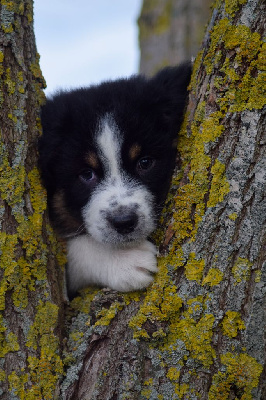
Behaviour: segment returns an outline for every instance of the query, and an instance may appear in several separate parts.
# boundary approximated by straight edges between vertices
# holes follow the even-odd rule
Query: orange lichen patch
[[[241,393],[241,397],[237,397],[243,400],[253,400],[252,390],[258,386],[258,382],[263,368],[254,358],[246,354],[238,354],[226,353],[221,356],[221,361],[226,368],[226,372],[219,372],[213,376],[212,385],[209,392],[209,400],[222,400],[231,398],[232,391]]]

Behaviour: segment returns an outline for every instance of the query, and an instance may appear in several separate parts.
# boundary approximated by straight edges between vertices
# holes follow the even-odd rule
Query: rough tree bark
[[[46,207],[46,198],[40,182],[37,167],[37,151],[36,142],[41,129],[39,115],[40,104],[44,101],[43,87],[44,83],[39,66],[39,57],[36,51],[33,29],[33,1],[9,1],[1,0],[0,7],[0,170],[0,315],[0,399],[54,399],[59,375],[62,373],[62,362],[59,351],[62,318],[59,325],[58,311],[62,306],[61,269],[54,254],[60,254],[59,249],[44,215]]]
[[[138,20],[139,28],[139,38],[141,55],[140,62],[140,72],[146,75],[152,75],[161,68],[167,65],[176,65],[181,62],[188,60],[197,55],[204,33],[205,27],[210,16],[210,6],[213,0],[144,0],[140,16]]]
[[[35,141],[37,134],[40,85],[40,77],[32,29],[32,1],[16,2],[1,0],[1,7],[1,168],[1,200],[2,226],[0,255],[2,264],[0,348],[1,352],[0,379],[3,385],[2,399],[71,399],[75,400],[214,399],[266,399],[265,376],[265,298],[266,282],[265,259],[265,94],[262,89],[265,76],[265,2],[261,0],[216,1],[202,50],[195,61],[189,106],[178,144],[180,156],[168,201],[155,239],[160,245],[159,272],[153,285],[143,293],[122,294],[106,290],[87,289],[68,306],[65,313],[65,349],[60,359],[59,328],[56,315],[62,301],[59,294],[60,270],[54,264],[55,244],[43,215],[45,207],[36,169]],[[62,361],[66,369],[57,388],[56,381],[62,371]],[[47,258],[48,264],[47,273],[43,270]]]

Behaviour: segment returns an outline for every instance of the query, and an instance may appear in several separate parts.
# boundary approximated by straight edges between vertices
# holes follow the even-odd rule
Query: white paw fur
[[[85,287],[94,285],[104,287],[108,287],[114,290],[125,292],[143,289],[153,282],[153,274],[157,272],[156,248],[153,244],[146,240],[138,244],[134,247],[117,248],[114,246],[103,244],[88,236],[84,235],[72,239],[68,241],[68,259],[67,274],[68,290],[73,294],[80,289]]]

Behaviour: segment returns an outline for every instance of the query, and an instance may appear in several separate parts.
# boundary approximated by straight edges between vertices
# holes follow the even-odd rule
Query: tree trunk
[[[263,87],[265,50],[262,39],[265,34],[265,1],[253,0],[234,2],[217,1],[204,41],[204,45],[195,62],[188,110],[179,141],[180,157],[168,201],[156,238],[160,244],[159,272],[154,283],[145,293],[119,294],[114,292],[89,289],[79,298],[75,299],[69,312],[69,338],[65,353],[66,375],[61,387],[61,398],[86,400],[143,399],[265,399],[265,293],[266,281],[265,258],[265,200],[264,196],[265,174],[265,115]]]
[[[138,20],[139,28],[139,40],[141,53],[140,64],[140,73],[147,75],[152,75],[161,68],[167,65],[176,65],[181,62],[189,60],[197,55],[204,33],[204,28],[210,16],[210,6],[213,0],[143,0],[143,4],[140,16]]]
[[[145,292],[123,294],[107,290],[85,289],[81,296],[74,299],[65,314],[65,349],[61,359],[59,345],[63,324],[57,317],[63,315],[60,291],[61,271],[54,256],[58,251],[44,215],[44,197],[36,169],[36,138],[38,134],[38,113],[41,100],[41,84],[32,28],[31,1],[18,3],[2,0],[1,5],[1,68],[1,212],[2,216],[1,249],[1,310],[0,348],[1,352],[0,377],[3,399],[141,400],[148,399],[262,399],[266,398],[265,377],[265,292],[266,282],[265,259],[265,152],[265,96],[263,89],[265,50],[262,39],[265,35],[265,4],[263,0],[216,1],[202,50],[195,61],[189,106],[178,144],[180,156],[169,197],[155,239],[160,245],[159,272],[153,285]],[[64,359],[65,375],[58,385]]]
[[[41,129],[39,115],[40,106],[44,100],[43,88],[44,82],[39,66],[39,57],[36,51],[33,29],[33,0],[25,1],[1,1],[0,8],[1,27],[0,36],[0,166],[0,212],[1,216],[0,231],[0,353],[0,399],[54,399],[59,375],[62,373],[62,363],[59,351],[60,338],[63,321],[59,325],[58,311],[62,304],[62,289],[58,282],[62,282],[62,271],[54,254],[61,254],[45,216],[46,202],[45,193],[40,183],[37,167],[37,139]]]

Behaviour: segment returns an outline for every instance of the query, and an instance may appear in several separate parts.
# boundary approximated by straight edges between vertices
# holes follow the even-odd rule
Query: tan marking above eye
[[[141,152],[141,146],[139,144],[135,143],[136,144],[133,144],[129,150],[129,156],[132,161],[136,160],[137,159]]]
[[[96,169],[98,168],[100,164],[99,163],[98,157],[97,157],[96,153],[95,153],[91,151],[89,151],[85,158],[85,160],[89,165],[92,169]]]

